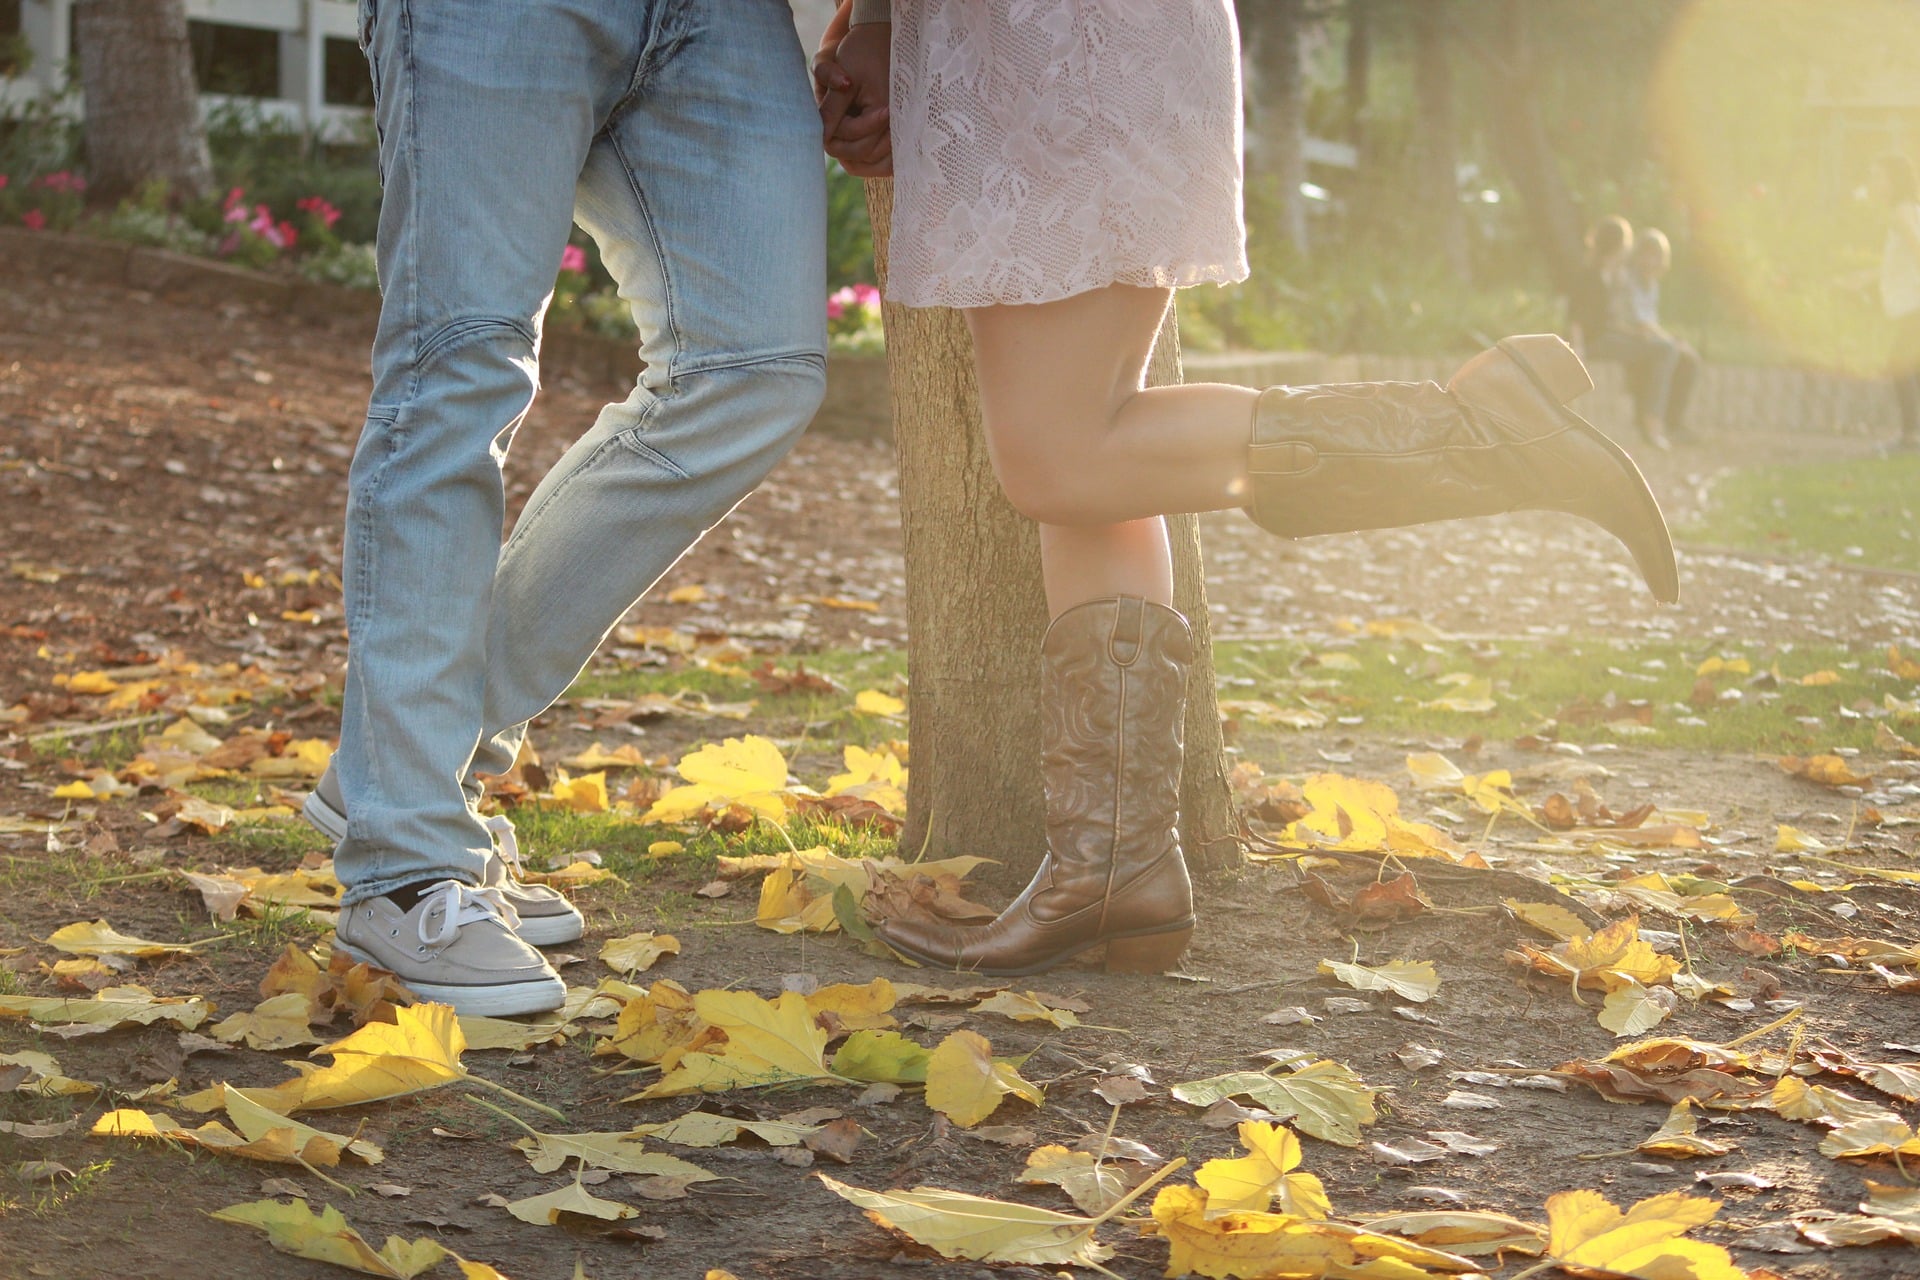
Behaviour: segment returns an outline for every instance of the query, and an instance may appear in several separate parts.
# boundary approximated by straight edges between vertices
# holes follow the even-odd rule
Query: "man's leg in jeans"
[[[687,7],[669,57],[642,71],[633,95],[595,142],[580,183],[577,219],[595,237],[639,326],[646,371],[627,401],[609,406],[531,496],[499,561],[488,634],[486,742],[474,764],[479,773],[510,769],[527,721],[559,697],[626,609],[768,472],[803,430],[823,396],[825,344],[824,167],[805,60],[785,3],[755,2]]]
[[[490,847],[489,835],[468,808],[461,784],[482,731],[487,627],[504,507],[500,462],[535,390],[538,325],[570,226],[576,181],[600,126],[622,100],[649,36],[644,6],[606,3],[599,14],[496,0],[445,0],[429,5],[380,0],[368,37],[376,83],[384,187],[379,242],[383,305],[374,353],[374,394],[350,476],[344,577],[351,648],[343,705],[339,769],[349,822],[335,864],[346,891],[339,938],[364,950],[388,934],[401,946],[399,920],[362,921],[396,890],[439,881],[479,882]],[[396,955],[375,957],[389,968],[403,959],[468,969],[448,989],[488,985],[490,965],[557,988],[552,972],[478,905],[449,892]],[[494,943],[469,956],[468,924],[481,924]]]

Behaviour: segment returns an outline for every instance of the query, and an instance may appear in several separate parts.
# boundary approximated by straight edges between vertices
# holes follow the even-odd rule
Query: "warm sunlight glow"
[[[1683,229],[1723,289],[1748,309],[1787,362],[1868,374],[1884,370],[1886,339],[1873,277],[1889,215],[1882,193],[1868,189],[1873,161],[1886,153],[1915,149],[1907,124],[1920,101],[1920,7],[1897,0],[1852,0],[1815,4],[1794,0],[1698,0],[1672,28],[1649,98],[1652,125],[1691,222]]]

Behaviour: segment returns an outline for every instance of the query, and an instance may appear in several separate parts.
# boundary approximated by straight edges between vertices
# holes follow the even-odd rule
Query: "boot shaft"
[[[1193,640],[1187,622],[1177,611],[1132,596],[1081,604],[1059,616],[1048,629],[1042,651],[1042,764],[1047,806],[1048,845],[1056,876],[1073,877],[1082,867],[1105,880],[1109,862],[1145,863],[1175,847],[1183,747],[1186,683],[1193,658]]]

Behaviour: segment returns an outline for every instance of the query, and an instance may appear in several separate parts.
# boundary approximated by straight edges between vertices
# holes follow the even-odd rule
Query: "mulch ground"
[[[1180,977],[1120,978],[1073,966],[1042,979],[1042,990],[1086,1002],[1085,1027],[1065,1032],[994,1018],[967,1019],[1050,1091],[1043,1109],[1010,1104],[997,1119],[1025,1130],[1010,1148],[947,1127],[911,1098],[857,1109],[845,1088],[728,1095],[707,1106],[763,1118],[826,1105],[852,1114],[869,1134],[837,1178],[868,1188],[931,1185],[1067,1204],[1011,1182],[1029,1146],[1096,1136],[1112,1117],[1094,1082],[1131,1063],[1155,1081],[1116,1129],[1165,1158],[1232,1154],[1234,1135],[1166,1096],[1169,1084],[1248,1066],[1260,1051],[1293,1047],[1345,1062],[1388,1094],[1366,1141],[1396,1146],[1436,1131],[1469,1130],[1501,1150],[1410,1165],[1378,1150],[1307,1142],[1307,1160],[1344,1214],[1466,1203],[1537,1219],[1547,1194],[1586,1185],[1621,1203],[1694,1185],[1695,1164],[1614,1153],[1653,1132],[1665,1108],[1609,1103],[1586,1088],[1503,1088],[1512,1071],[1599,1057],[1616,1043],[1557,983],[1521,976],[1503,956],[1529,936],[1494,905],[1526,888],[1527,853],[1493,843],[1496,872],[1418,871],[1433,909],[1385,929],[1354,929],[1312,899],[1290,867],[1254,866],[1202,887],[1202,929]],[[313,683],[334,679],[345,654],[336,587],[345,474],[366,394],[367,326],[269,318],[241,304],[213,310],[65,279],[12,280],[0,295],[0,702],[57,721],[73,708],[51,680],[57,670],[127,665],[169,650],[206,662],[258,662]],[[1656,609],[1604,535],[1536,515],[1285,545],[1222,515],[1204,522],[1217,627],[1226,636],[1327,636],[1345,623],[1414,615],[1451,634],[1592,634],[1875,643],[1913,638],[1920,594],[1911,578],[1727,553],[1687,555],[1684,610]],[[778,1151],[753,1146],[684,1153],[727,1177],[673,1202],[630,1199],[662,1237],[636,1241],[523,1225],[475,1198],[551,1191],[562,1175],[535,1175],[507,1144],[515,1132],[452,1088],[341,1117],[385,1139],[387,1163],[337,1176],[411,1188],[405,1198],[342,1197],[292,1169],[312,1200],[335,1202],[367,1237],[432,1235],[520,1280],[608,1275],[698,1276],[715,1266],[746,1276],[1040,1275],[1039,1270],[941,1262],[872,1227]],[[903,642],[901,557],[890,446],[810,434],[779,473],[685,559],[629,621],[727,632],[771,653]],[[25,1160],[114,1163],[66,1207],[36,1214],[32,1186],[0,1191],[26,1203],[0,1218],[0,1277],[316,1277],[339,1272],[272,1253],[260,1237],[204,1218],[288,1169],[89,1140],[79,1133],[29,1145],[0,1133],[0,1169]],[[691,988],[927,978],[831,937],[780,936],[752,927],[751,892],[712,902],[692,896],[700,881],[668,864],[645,883],[584,891],[590,931],[569,981],[595,982],[599,939],[644,926],[666,902],[685,950],[657,970]],[[1780,820],[1842,840],[1854,801],[1752,761],[1625,749],[1608,755],[1600,792],[1618,810],[1644,801],[1711,811],[1724,845],[1615,863],[1732,880],[1783,873],[1769,837]],[[1898,1182],[1893,1164],[1832,1161],[1815,1153],[1816,1129],[1746,1111],[1708,1130],[1740,1146],[1707,1169],[1751,1171],[1770,1186],[1726,1189],[1720,1221],[1700,1234],[1797,1280],[1920,1275],[1905,1246],[1806,1253],[1775,1225],[1801,1209],[1853,1207],[1867,1177]],[[1805,955],[1755,956],[1712,928],[1689,933],[1696,970],[1754,1005],[1687,1004],[1660,1032],[1724,1042],[1798,1006],[1809,1030],[1864,1058],[1903,1057],[1920,1036],[1920,1002]],[[288,1074],[280,1055],[186,1052],[172,1032],[149,1028],[58,1042],[0,1023],[0,1049],[53,1051],[67,1074],[129,1091],[159,1081],[273,1083]],[[153,882],[65,886],[29,878],[41,891],[0,911],[0,947],[25,947],[23,985],[49,991],[30,965],[56,956],[34,941],[62,923],[104,915],[130,934],[171,937],[205,924],[195,894]],[[583,1042],[527,1055],[473,1054],[473,1069],[567,1111],[572,1130],[615,1130],[688,1110],[685,1100],[621,1105],[634,1079],[600,1075]],[[1920,892],[1871,882],[1849,893],[1754,893],[1758,931],[1920,939]],[[1862,447],[1824,438],[1722,439],[1647,463],[1662,500],[1684,515],[1717,467]],[[516,444],[508,480],[516,504],[613,390],[560,378],[547,387]],[[250,1006],[269,955],[227,946],[141,970],[156,992],[205,994],[225,1012]],[[1382,963],[1400,957],[1438,960],[1445,984],[1426,1006],[1369,996],[1358,1012],[1328,1013],[1326,1001],[1356,994],[1315,974],[1320,959]],[[103,824],[133,871],[227,859],[192,833],[159,839],[131,812]],[[0,746],[0,814],[43,811],[53,769],[19,738]],[[1337,742],[1344,772],[1403,783],[1407,744],[1348,733]],[[1159,1275],[1165,1246],[1113,1232],[1122,1276]],[[1292,759],[1263,761],[1271,774],[1315,768],[1335,737],[1303,732]],[[1513,744],[1486,743],[1469,767],[1527,769],[1542,758]],[[1877,840],[1878,866],[1910,866],[1915,841],[1902,827]],[[299,736],[332,736],[338,723],[316,702],[303,704]],[[73,1107],[8,1099],[0,1118],[48,1118]],[[585,736],[558,722],[539,740],[551,755],[584,746]],[[1323,873],[1342,897],[1374,878],[1351,868]],[[1413,1041],[1445,1053],[1417,1070],[1395,1054]],[[664,604],[666,587],[704,585],[701,603]],[[1263,1024],[1263,1015],[1298,1005],[1319,1021]],[[1911,788],[1882,797],[1886,813],[1912,812]],[[0,857],[37,859],[35,841],[14,839]],[[1459,1090],[1486,1095],[1483,1110],[1448,1105]],[[875,611],[831,608],[826,597],[871,600]]]

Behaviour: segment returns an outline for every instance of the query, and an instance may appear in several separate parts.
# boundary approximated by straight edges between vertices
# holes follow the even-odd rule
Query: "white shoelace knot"
[[[453,942],[462,927],[491,919],[498,919],[510,928],[519,921],[516,911],[497,889],[474,887],[448,879],[429,891],[420,900],[427,908],[420,913],[418,928],[421,944],[435,949]]]

